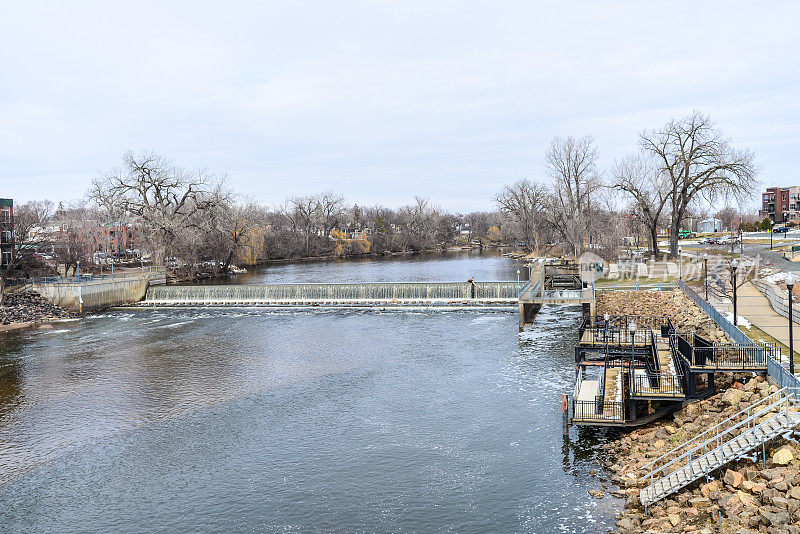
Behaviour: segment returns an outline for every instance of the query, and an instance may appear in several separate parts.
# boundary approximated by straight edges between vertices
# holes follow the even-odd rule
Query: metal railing
[[[31,284],[69,284],[84,283],[100,281],[107,281],[128,278],[138,278],[144,276],[166,276],[165,266],[146,266],[142,268],[133,268],[100,274],[88,273],[77,276],[63,276],[35,277],[23,279],[20,283]]]
[[[672,323],[669,317],[665,315],[659,316],[619,315],[609,316],[608,325],[611,328],[623,329],[627,330],[630,323],[636,323],[637,329],[658,329],[666,326],[669,330],[673,330]],[[599,315],[595,315],[590,318],[584,319],[580,327],[581,331],[590,328],[605,328],[606,324],[604,316]]]
[[[632,341],[636,347],[640,347],[655,343],[652,329],[646,328],[638,329],[632,333],[626,328],[603,327],[598,327],[584,328],[580,340],[582,345],[599,346],[630,346]]]
[[[679,375],[666,374],[662,373],[653,373],[655,374],[635,375],[633,395],[646,396],[662,396],[679,397],[684,396],[683,377]]]
[[[669,474],[667,468],[671,472],[703,456],[709,451],[717,448],[730,439],[735,437],[734,432],[738,430],[749,429],[759,423],[758,419],[766,414],[784,409],[788,412],[790,405],[795,403],[793,396],[784,388],[756,402],[751,405],[655,459],[641,468],[650,472],[642,478],[648,479],[650,484],[659,473],[664,473],[658,477]]]
[[[527,299],[558,300],[574,300],[591,299],[591,292],[586,289],[532,289],[523,296]]]
[[[590,422],[623,422],[625,414],[624,406],[623,402],[609,401],[600,402],[596,401],[585,401],[573,400],[573,421]]]
[[[760,345],[753,342],[747,335],[734,325],[715,308],[682,281],[680,281],[679,286],[685,294],[710,316],[719,327],[735,342],[741,344],[754,346],[760,349]],[[781,352],[777,351],[773,355],[767,354],[765,356],[768,374],[783,388],[789,388],[793,394],[800,394],[800,381],[781,365],[781,358],[776,359],[774,356],[779,356]]]
[[[673,282],[623,282],[619,283],[615,282],[603,282],[595,284],[597,291],[671,291],[677,288],[677,284]]]
[[[677,348],[677,352],[692,368],[713,369],[764,369],[767,365],[768,358],[780,357],[780,351],[776,343],[749,344],[713,343],[693,332],[688,333],[676,333],[671,336],[671,344]]]

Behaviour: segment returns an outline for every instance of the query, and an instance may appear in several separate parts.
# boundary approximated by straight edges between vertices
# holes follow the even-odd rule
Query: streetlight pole
[[[774,222],[770,217],[770,250],[774,249],[773,248],[773,234]]]
[[[792,290],[795,282],[794,277],[790,272],[785,280],[788,291],[788,305],[789,327],[789,360],[790,373],[794,376],[794,366],[793,335],[793,305]]]
[[[708,254],[704,253],[703,257],[704,263],[704,272],[705,292],[705,299],[708,303]]]
[[[520,270],[518,269],[516,270],[517,278],[517,289],[519,292],[520,280]]]
[[[678,246],[679,262],[679,280],[682,280],[682,247]]]
[[[631,338],[631,388],[634,393],[635,391],[635,334],[637,327],[636,322],[631,322],[629,325],[629,330]]]
[[[738,261],[734,258],[730,264],[732,271],[733,302],[733,322],[734,326],[738,326],[737,300],[737,284],[736,273],[738,265]]]

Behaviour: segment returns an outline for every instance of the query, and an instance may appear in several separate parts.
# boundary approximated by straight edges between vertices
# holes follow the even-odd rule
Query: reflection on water
[[[580,445],[565,445],[561,435],[560,396],[574,380],[573,350],[579,313],[569,308],[544,308],[531,329],[519,334],[514,313],[478,311],[274,311],[259,309],[191,310],[119,310],[57,327],[65,332],[27,332],[0,348],[0,519],[3,531],[134,532],[158,530],[188,532],[310,530],[339,532],[502,531],[604,532],[619,505],[614,500],[593,500],[586,492],[599,484],[592,476],[604,437],[601,432],[581,439]]]
[[[465,281],[469,278],[479,281],[517,281],[517,269],[521,280],[528,280],[528,270],[521,261],[501,256],[502,248],[488,250],[454,251],[438,253],[422,253],[399,256],[376,257],[283,264],[275,264],[253,269],[249,272],[235,277],[226,283],[278,284],[283,283],[343,283],[366,282],[435,282]],[[211,280],[207,283],[222,283],[218,280]]]

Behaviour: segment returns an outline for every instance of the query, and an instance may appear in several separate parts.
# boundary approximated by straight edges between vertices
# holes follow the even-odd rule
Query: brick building
[[[762,207],[759,213],[760,218],[768,217],[775,223],[784,223],[790,220],[792,214],[790,212],[790,189],[796,189],[796,193],[800,192],[800,188],[796,187],[788,188],[772,187],[767,189],[766,192],[762,193]],[[793,204],[797,208],[800,203],[800,197],[798,197]],[[794,210],[796,219],[800,210]]]
[[[113,226],[99,226],[90,228],[92,252],[102,252],[115,257],[126,255],[126,250],[134,248],[134,242],[132,229],[128,226],[122,225],[117,225]]]
[[[13,257],[15,249],[14,236],[14,216],[13,199],[0,199],[0,267],[5,267],[10,263]]]

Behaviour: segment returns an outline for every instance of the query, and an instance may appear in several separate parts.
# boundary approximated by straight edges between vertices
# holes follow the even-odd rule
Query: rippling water
[[[573,308],[545,308],[533,328],[519,334],[514,313],[477,311],[437,312],[206,310],[116,310],[83,320],[4,339],[0,351],[0,531],[115,532],[323,531],[328,532],[545,532],[604,531],[619,505],[614,499],[594,500],[586,492],[600,483],[591,476],[604,434],[585,432],[568,442],[561,437],[560,395],[573,381],[572,347],[580,314]]]

